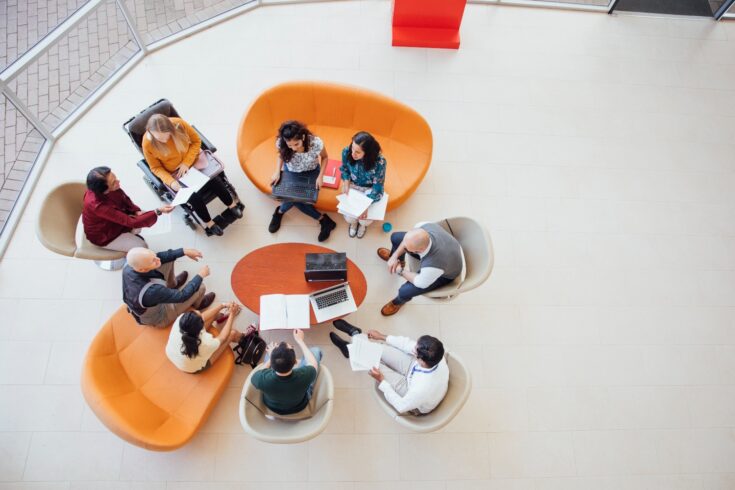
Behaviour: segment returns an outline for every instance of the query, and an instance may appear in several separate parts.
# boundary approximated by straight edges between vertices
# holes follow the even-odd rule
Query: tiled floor
[[[266,482],[312,489],[547,490],[680,489],[723,490],[735,488],[735,191],[735,24],[473,5],[466,8],[460,52],[390,48],[390,3],[384,0],[264,7],[176,44],[147,58],[58,142],[0,267],[0,309],[4,333],[0,348],[0,466],[0,489],[256,489]],[[368,300],[352,318],[359,325],[412,336],[432,332],[467,360],[475,380],[471,399],[457,419],[443,431],[426,436],[407,433],[385,417],[371,397],[371,380],[352,372],[328,340],[326,325],[310,330],[307,341],[322,346],[338,387],[334,417],[324,435],[307,443],[286,447],[264,445],[243,434],[237,418],[238,396],[248,369],[238,368],[229,388],[202,432],[184,449],[161,455],[130,446],[109,433],[83,403],[78,381],[84,349],[102,322],[119,305],[120,277],[82,261],[68,260],[44,250],[34,237],[34,221],[44,194],[61,180],[81,179],[92,165],[111,164],[134,199],[145,208],[157,204],[134,164],[138,155],[119,126],[127,117],[158,98],[166,96],[216,144],[247,207],[245,219],[219,239],[192,232],[177,220],[172,236],[151,238],[152,245],[201,247],[214,273],[206,282],[223,299],[233,298],[228,275],[238,257],[264,244],[295,240],[315,242],[317,230],[306,217],[290,214],[277,236],[265,231],[273,203],[255,190],[238,168],[234,139],[242,112],[260,91],[278,82],[301,78],[339,81],[372,88],[410,104],[426,116],[435,133],[435,158],[417,194],[388,217],[396,228],[449,215],[472,215],[487,225],[495,244],[496,268],[485,286],[446,305],[419,299],[394,318],[382,319],[378,310],[396,284],[373,253],[387,238],[375,227],[362,241],[348,239],[343,224],[327,244],[356,259],[369,280]],[[206,70],[192,60],[208,60]]]

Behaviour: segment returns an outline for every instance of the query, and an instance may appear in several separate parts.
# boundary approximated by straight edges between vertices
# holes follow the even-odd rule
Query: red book
[[[341,173],[339,169],[341,165],[341,161],[332,159],[328,159],[327,165],[323,177],[323,186],[328,188],[339,189],[341,182]]]

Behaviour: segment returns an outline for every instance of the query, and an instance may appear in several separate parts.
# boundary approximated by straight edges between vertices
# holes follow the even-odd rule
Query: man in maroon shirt
[[[156,223],[158,216],[165,213],[170,213],[174,208],[168,205],[146,212],[141,211],[120,187],[120,182],[109,167],[98,167],[91,170],[87,176],[87,190],[84,196],[82,218],[85,235],[90,242],[98,246],[113,250],[126,252],[135,247],[147,247],[145,240],[138,234],[143,227],[149,227]]]

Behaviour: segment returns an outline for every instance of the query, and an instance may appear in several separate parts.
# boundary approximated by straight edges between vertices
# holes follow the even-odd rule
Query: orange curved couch
[[[239,128],[237,146],[239,160],[245,173],[257,188],[267,194],[271,194],[270,179],[274,171],[277,159],[275,140],[278,128],[283,121],[291,119],[299,120],[324,141],[330,159],[341,160],[342,149],[350,144],[351,138],[357,131],[369,131],[379,142],[387,162],[385,189],[389,195],[388,210],[399,206],[415,191],[428,170],[432,158],[433,141],[431,129],[423,117],[408,106],[380,94],[360,88],[321,82],[301,82],[285,83],[271,88],[260,95],[245,114]],[[316,207],[324,211],[336,211],[337,205],[336,195],[341,191],[322,187]]]
[[[189,441],[203,425],[228,384],[234,369],[234,355],[228,348],[210,368],[199,374],[188,374],[177,369],[166,357],[165,350],[170,328],[160,329],[139,326],[123,305],[106,323],[93,340],[85,358],[82,375],[82,391],[87,402],[99,419],[115,434],[133,444],[150,450],[167,451],[181,447]]]

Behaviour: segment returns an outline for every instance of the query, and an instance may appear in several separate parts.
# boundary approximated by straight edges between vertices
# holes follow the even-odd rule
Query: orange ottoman
[[[313,133],[323,139],[330,159],[341,160],[342,149],[350,144],[351,138],[357,131],[368,131],[379,141],[387,162],[385,192],[389,195],[388,210],[397,208],[415,191],[428,170],[432,158],[433,141],[431,129],[422,116],[404,104],[377,93],[359,88],[323,82],[302,82],[285,83],[271,88],[257,98],[245,115],[240,125],[237,144],[238,156],[244,172],[258,189],[270,196],[271,191],[270,182],[278,157],[275,141],[279,126],[284,120],[294,119],[305,123]],[[335,189],[321,188],[316,207],[323,211],[336,211],[337,204],[336,196],[342,191]]]
[[[91,343],[84,362],[81,384],[84,397],[98,418],[115,434],[133,444],[150,450],[167,451],[181,447],[191,439],[204,423],[228,384],[234,368],[234,356],[231,350],[226,350],[213,366],[199,374],[188,374],[177,369],[166,357],[165,348],[170,330],[139,326],[123,305],[105,324]]]

